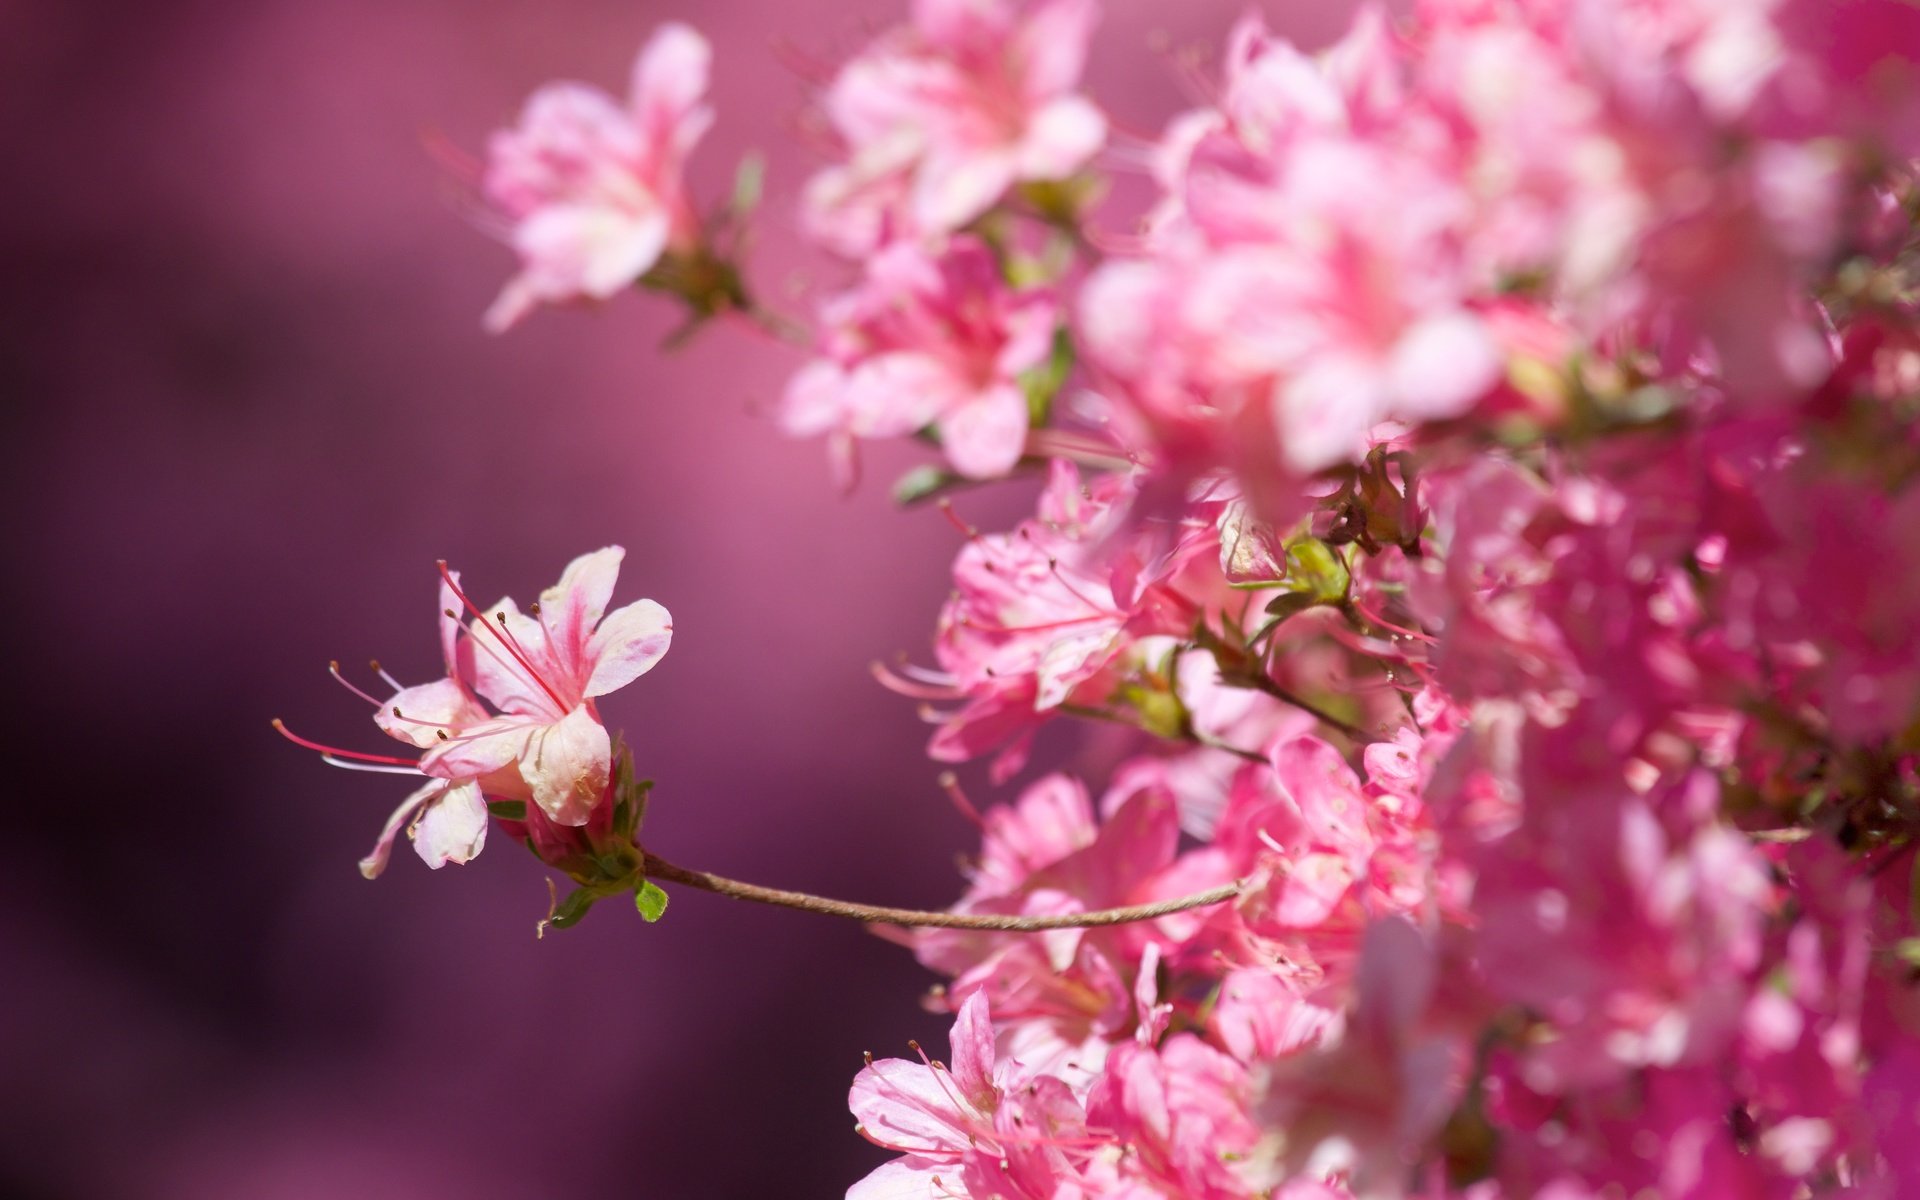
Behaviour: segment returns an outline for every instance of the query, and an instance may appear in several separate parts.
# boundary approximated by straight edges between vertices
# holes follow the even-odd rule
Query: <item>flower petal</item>
[[[1028,427],[1028,410],[1020,389],[1012,384],[1002,384],[974,394],[968,401],[942,415],[937,422],[946,456],[956,469],[970,478],[991,478],[1006,474],[1019,460],[1024,451]]]
[[[531,733],[545,726],[538,719],[518,716],[503,716],[468,728],[457,737],[437,744],[422,757],[419,768],[428,775],[449,780],[476,779],[497,771],[523,757]]]
[[[1049,103],[1033,115],[1019,148],[1019,175],[1028,179],[1059,179],[1068,176],[1094,156],[1106,140],[1107,122],[1100,110],[1083,97],[1069,96]]]
[[[613,594],[624,553],[623,547],[611,546],[573,559],[566,568],[557,584],[543,591],[538,602],[539,620],[545,635],[547,654],[564,678],[547,681],[559,688],[570,703],[577,703],[579,697],[567,694],[584,683],[590,661],[586,647]]]
[[[583,705],[557,722],[539,727],[528,737],[520,762],[520,771],[533,793],[534,802],[558,825],[583,826],[605,791],[610,772],[611,744],[606,730]]]
[[[936,1182],[958,1175],[956,1164],[909,1155],[883,1164],[848,1189],[845,1200],[923,1200],[941,1194]]]
[[[968,1132],[953,1091],[931,1066],[903,1059],[877,1060],[857,1074],[849,1095],[849,1107],[869,1139],[882,1146],[908,1153],[931,1155],[958,1155],[968,1149]]]
[[[375,723],[388,735],[419,748],[430,749],[439,744],[442,732],[451,735],[487,720],[485,714],[476,706],[458,681],[449,677],[399,691],[374,713]]]
[[[992,1093],[992,1073],[995,1060],[995,1042],[986,990],[976,990],[962,1005],[950,1034],[952,1076],[965,1097],[977,1104]]]
[[[484,845],[489,819],[488,811],[479,786],[471,781],[447,787],[442,794],[428,803],[410,832],[416,852],[430,868],[438,869],[448,863],[464,864],[479,854]]]
[[[676,149],[683,155],[708,124],[707,116],[695,111],[707,89],[711,63],[711,48],[705,38],[685,23],[671,22],[661,25],[643,47],[635,63],[632,80],[632,109],[637,122],[656,142],[665,142],[676,133],[680,136]],[[690,119],[694,128],[683,128]]]
[[[672,622],[668,609],[649,599],[643,599],[625,606],[606,617],[586,646],[586,664],[590,673],[584,689],[586,697],[596,697],[610,693],[650,670],[666,653],[671,642]]]
[[[384,870],[389,860],[392,846],[399,832],[420,808],[445,789],[448,785],[442,780],[432,780],[405,798],[389,817],[374,847],[358,864],[363,876],[370,880],[377,878]]]

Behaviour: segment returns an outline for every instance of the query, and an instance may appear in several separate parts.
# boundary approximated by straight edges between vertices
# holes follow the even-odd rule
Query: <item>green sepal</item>
[[[1264,612],[1268,615],[1276,618],[1275,624],[1321,603],[1315,596],[1306,592],[1287,592],[1275,597],[1265,607]]]
[[[649,923],[657,922],[663,915],[667,907],[669,898],[666,892],[650,880],[642,879],[634,891],[635,905],[642,918]]]
[[[750,152],[741,159],[736,172],[730,202],[731,213],[737,218],[747,217],[757,209],[763,196],[766,165],[764,157],[757,152]]]
[[[1347,566],[1337,551],[1318,538],[1304,536],[1287,543],[1288,581],[1290,589],[1306,592],[1316,604],[1338,604],[1346,600],[1351,580]]]
[[[615,799],[613,830],[625,842],[632,842],[644,820],[653,780],[635,780],[631,754],[623,742],[614,747],[614,781],[613,792]]]
[[[581,888],[574,891],[556,905],[552,914],[545,923],[551,927],[565,929],[576,925],[601,896],[590,889]]]
[[[527,815],[526,802],[514,800],[491,800],[486,803],[490,815],[498,819],[519,822],[525,822]]]
[[[892,489],[892,499],[895,504],[904,507],[910,506],[932,498],[961,482],[960,477],[942,468],[928,463],[909,470],[896,481]]]
[[[1071,372],[1076,358],[1073,341],[1069,330],[1063,326],[1056,329],[1048,359],[1022,374],[1019,381],[1028,405],[1029,424],[1035,428],[1043,427],[1049,420],[1053,403]]]
[[[1190,729],[1190,718],[1183,703],[1174,691],[1137,684],[1127,684],[1121,690],[1122,697],[1139,715],[1139,725],[1144,731],[1162,738],[1173,740],[1185,737]]]

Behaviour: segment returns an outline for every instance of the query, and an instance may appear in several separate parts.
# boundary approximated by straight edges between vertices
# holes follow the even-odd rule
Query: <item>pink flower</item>
[[[1252,1106],[1267,1135],[1259,1157],[1279,1165],[1281,1177],[1320,1178],[1333,1171],[1345,1171],[1356,1196],[1394,1196],[1448,1113],[1455,1093],[1454,1070],[1463,1046],[1428,1028],[1437,979],[1436,956],[1419,931],[1397,916],[1374,923],[1365,932],[1351,1008],[1341,1028],[1313,1047],[1285,1056],[1256,1072],[1258,1098]]]
[[[1054,774],[1026,788],[1016,805],[987,812],[981,860],[957,912],[1038,914],[1065,913],[1147,902],[1212,886],[1224,879],[1168,884],[1162,877],[1174,860],[1179,833],[1172,797],[1161,788],[1117,786],[1103,802],[1106,819],[1096,826],[1085,787],[1070,777]],[[954,930],[926,930],[914,937],[916,954],[925,965],[953,977],[950,993],[957,996],[987,995],[1004,1019],[1017,1024],[1009,1039],[1024,1063],[1073,1083],[1099,1065],[1106,1043],[1134,1027],[1142,1009],[1136,989],[1152,984],[1135,976],[1134,967],[1165,938],[1157,923],[1102,929],[1061,929],[1022,939]]]
[[[513,765],[530,799],[557,825],[583,825],[604,791],[609,777],[612,746],[592,701],[620,688],[651,669],[668,650],[672,629],[670,614],[653,600],[639,600],[610,613],[606,611],[625,550],[610,546],[570,562],[558,584],[544,592],[527,615],[509,598],[480,611],[461,592],[460,599],[474,615],[460,648],[461,683],[491,703],[500,713],[437,742],[420,761],[426,774],[452,779],[485,777]]]
[[[1250,1112],[1254,1092],[1244,1066],[1189,1034],[1173,1034],[1159,1049],[1133,1043],[1116,1045],[1088,1102],[1088,1122],[1109,1131],[1109,1138],[1127,1152],[1099,1164],[1094,1195],[1177,1196],[1189,1200],[1239,1200],[1264,1193],[1264,1184],[1248,1161],[1261,1133]]]
[[[928,427],[936,431],[947,458],[961,474],[978,479],[1006,474],[1024,454],[1030,414],[1019,376],[1045,362],[1051,352],[1057,309],[1050,290],[1009,288],[991,251],[975,237],[957,237],[938,257],[908,243],[889,247],[870,260],[864,285],[831,301],[823,312],[822,356],[801,370],[789,384],[782,409],[783,426],[796,437],[827,433],[839,440],[900,437]]]
[[[1063,1146],[1085,1131],[1078,1104],[1056,1078],[1026,1075],[1011,1059],[997,1063],[988,1001],[977,994],[962,1005],[951,1032],[952,1067],[931,1060],[873,1059],[854,1081],[848,1101],[861,1133],[874,1143],[905,1155],[880,1167],[847,1191],[848,1200],[886,1200],[908,1196],[1049,1197],[1069,1168]]]
[[[375,847],[361,862],[361,872],[371,879],[384,871],[394,842],[403,828],[429,867],[468,862],[482,850],[487,832],[489,799],[535,804],[538,810],[513,823],[514,836],[546,837],[546,825],[585,826],[600,809],[611,778],[612,744],[593,702],[649,670],[668,649],[672,625],[665,609],[648,599],[605,613],[624,551],[611,546],[573,561],[527,616],[506,598],[484,615],[470,602],[455,573],[442,565],[440,631],[445,677],[408,688],[379,671],[395,692],[384,702],[347,682],[334,667],[335,679],[376,708],[374,720],[385,733],[420,753],[418,759],[335,749],[294,735],[275,722],[287,738],[318,752],[332,765],[428,778],[428,782],[406,798],[389,818]],[[470,625],[461,625],[461,608],[474,614]]]
[[[521,259],[521,268],[486,314],[487,329],[501,333],[537,304],[581,299],[604,300],[633,285],[670,247],[688,244],[699,236],[696,219],[683,187],[682,164],[712,121],[711,110],[704,103],[710,54],[706,41],[689,27],[674,22],[661,27],[641,51],[634,68],[630,100],[624,107],[603,91],[585,84],[555,83],[541,88],[528,100],[517,127],[496,132],[490,141],[484,187],[488,200],[510,225],[509,240]]]
[[[1133,489],[1126,476],[1103,476],[1085,485],[1072,463],[1056,458],[1036,516],[1010,534],[973,536],[954,562],[955,593],[942,611],[936,651],[941,673],[921,672],[926,686],[894,680],[898,690],[930,698],[959,697],[965,702],[954,712],[930,715],[941,722],[928,751],[941,761],[964,761],[1010,742],[995,765],[999,780],[1020,768],[1032,731],[1065,704],[1101,704],[1130,667],[1125,655],[1146,637],[1188,632],[1199,610],[1180,589],[1180,573],[1191,564],[1206,564],[1218,552],[1211,523],[1179,526],[1168,539],[1122,532]]]
[[[936,236],[959,229],[983,213],[1019,182],[1066,179],[1088,161],[1105,140],[1106,121],[1092,104],[1075,92],[1096,10],[1093,0],[1043,0],[1024,10],[1012,0],[915,0],[912,24],[885,35],[841,69],[825,97],[826,115],[845,148],[847,162],[818,173],[806,189],[805,216],[811,234],[848,257],[866,254],[887,240]]]

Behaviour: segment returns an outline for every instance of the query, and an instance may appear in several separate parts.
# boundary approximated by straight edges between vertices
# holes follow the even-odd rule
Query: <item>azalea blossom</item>
[[[858,257],[891,240],[936,237],[961,228],[987,210],[1018,182],[1064,180],[1088,161],[1106,140],[1106,118],[1075,90],[1098,9],[1093,0],[914,0],[911,23],[884,35],[842,68],[826,93],[824,110],[847,160],[817,174],[807,187],[804,213],[810,233],[839,253]]]
[[[462,592],[461,601],[474,614],[459,645],[461,671],[455,682],[488,701],[498,712],[435,743],[420,760],[422,772],[451,779],[486,777],[512,766],[519,790],[558,825],[582,825],[604,792],[609,776],[612,746],[593,702],[651,670],[669,648],[672,618],[662,606],[645,598],[607,612],[624,550],[616,545],[575,559],[526,614],[509,597],[481,611]]]
[[[661,26],[642,50],[634,66],[629,98],[624,105],[591,84],[549,83],[529,98],[517,126],[496,132],[489,141],[484,187],[486,198],[508,225],[508,238],[522,265],[485,316],[488,330],[501,333],[539,304],[581,299],[606,300],[637,282],[669,250],[691,246],[700,230],[682,181],[684,162],[712,122],[712,112],[704,103],[711,54],[706,40],[684,24]]]
[[[624,549],[614,546],[575,559],[526,615],[508,598],[482,613],[470,601],[457,573],[441,565],[440,636],[445,676],[425,684],[404,688],[383,670],[379,673],[395,690],[381,701],[333,674],[354,693],[377,707],[373,719],[381,730],[419,753],[418,759],[335,749],[281,731],[342,767],[427,777],[427,781],[396,808],[360,869],[370,879],[382,873],[402,829],[431,868],[470,861],[484,848],[490,799],[537,806],[536,817],[560,826],[586,826],[603,803],[611,776],[612,744],[593,702],[647,672],[667,652],[672,630],[670,615],[653,600],[641,600],[607,613]]]
[[[872,257],[862,286],[833,298],[823,309],[822,356],[797,373],[788,386],[781,414],[784,427],[798,437],[825,433],[840,441],[901,436],[925,429],[936,433],[947,460],[968,478],[986,478],[1006,474],[1026,451],[1030,409],[1021,376],[1044,362],[1052,351],[1057,305],[1046,287],[1009,288],[990,249],[976,238],[956,237],[937,256],[909,243],[891,246]]]

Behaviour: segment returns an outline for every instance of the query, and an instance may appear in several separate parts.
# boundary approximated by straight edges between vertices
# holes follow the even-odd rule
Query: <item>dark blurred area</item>
[[[673,356],[657,349],[677,320],[664,302],[634,295],[597,314],[542,312],[503,339],[483,336],[478,317],[512,267],[509,253],[477,231],[424,144],[437,137],[474,151],[540,82],[565,76],[623,91],[632,53],[661,19],[689,19],[715,42],[717,127],[694,160],[697,193],[717,199],[743,151],[767,151],[772,172],[753,277],[776,306],[833,270],[796,249],[792,198],[813,161],[800,141],[806,63],[834,64],[898,9],[874,3],[197,2],[89,5],[15,1],[0,7],[0,112],[7,166],[0,372],[4,577],[16,608],[5,635],[9,824],[0,857],[0,1194],[14,1198],[657,1197],[834,1196],[886,1156],[853,1135],[844,1097],[863,1050],[900,1054],[908,1037],[944,1046],[946,1021],[917,1005],[929,979],[904,951],[854,926],[679,891],[658,927],[611,903],[574,930],[533,938],[548,901],[542,867],[501,836],[474,865],[431,873],[405,848],[375,884],[354,870],[407,781],[340,772],[273,736],[269,717],[335,745],[382,749],[364,706],[326,678],[329,658],[362,675],[371,656],[411,683],[437,670],[433,559],[447,557],[483,597],[536,595],[574,555],[616,541],[629,551],[616,602],[651,595],[675,613],[676,643],[661,667],[605,705],[657,781],[647,841],[674,860],[745,878],[878,902],[944,906],[973,833],[941,797],[912,705],[874,685],[867,664],[903,650],[923,661],[957,537],[935,511],[892,511],[885,486],[912,455],[882,451],[851,499],[833,491],[821,446],[785,441],[763,415],[796,357],[730,329],[711,329]],[[1174,60],[1190,46],[1209,62],[1239,4],[1110,4],[1090,88],[1138,136],[1183,104]],[[1029,495],[1017,489],[961,502],[979,525],[1005,525]],[[1283,24],[1321,42],[1339,22],[1317,8]]]

